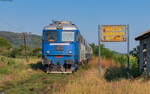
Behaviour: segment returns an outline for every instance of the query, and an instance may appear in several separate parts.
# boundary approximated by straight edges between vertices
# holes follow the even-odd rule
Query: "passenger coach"
[[[79,63],[81,63],[88,62],[88,61],[91,57],[92,53],[92,49],[80,33],[77,27],[69,21],[54,21],[53,23],[48,26],[45,27],[43,31],[43,41],[42,58],[42,62],[44,66],[44,70],[49,73],[71,73],[78,68]]]

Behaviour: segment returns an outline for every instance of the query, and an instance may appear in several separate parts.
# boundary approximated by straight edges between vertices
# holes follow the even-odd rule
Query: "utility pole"
[[[19,39],[23,39],[24,41],[24,51],[27,63],[28,61],[29,63],[29,60],[27,54],[27,39],[29,38],[28,33],[29,32],[25,32],[21,33],[18,33],[16,34],[20,36],[16,38]]]

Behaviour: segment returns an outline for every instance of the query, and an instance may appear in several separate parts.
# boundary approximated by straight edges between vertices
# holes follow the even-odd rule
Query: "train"
[[[71,24],[73,23],[70,21],[53,21],[51,25],[50,23],[49,25],[44,27],[43,31],[42,48],[42,63],[44,67],[44,71],[48,73],[71,73],[78,69],[79,67],[79,65],[88,63],[89,59],[93,58],[92,57],[93,52],[91,47],[81,34],[79,30],[75,24]]]

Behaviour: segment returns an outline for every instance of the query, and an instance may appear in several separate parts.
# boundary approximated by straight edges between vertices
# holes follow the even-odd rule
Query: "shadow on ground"
[[[106,68],[104,75],[105,79],[108,81],[116,81],[121,79],[122,78],[127,78],[127,71],[125,67],[124,66],[120,67],[112,66],[108,68]]]
[[[44,68],[41,61],[36,62],[38,63],[34,63],[30,64],[30,67],[35,70],[39,70],[39,69],[43,71],[44,69]]]

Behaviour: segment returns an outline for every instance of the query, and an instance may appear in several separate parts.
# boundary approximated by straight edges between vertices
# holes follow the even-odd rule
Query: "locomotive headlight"
[[[68,51],[69,54],[73,53],[71,52],[73,51]]]
[[[46,53],[50,53],[50,51],[46,51]]]

